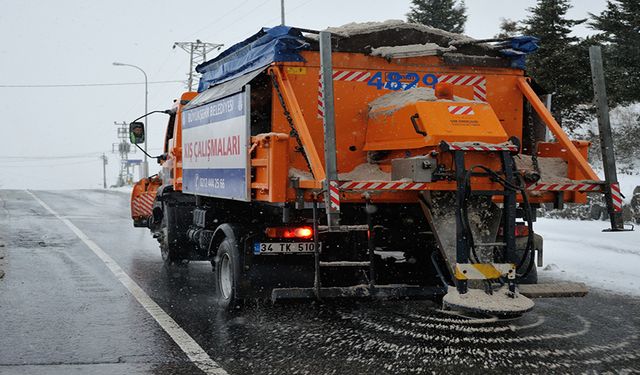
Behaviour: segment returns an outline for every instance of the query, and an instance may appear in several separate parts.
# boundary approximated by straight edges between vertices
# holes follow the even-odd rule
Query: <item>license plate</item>
[[[258,255],[263,254],[269,254],[292,253],[313,253],[315,250],[313,242],[296,242],[292,243],[254,243],[254,254]],[[321,249],[321,242],[319,246]]]

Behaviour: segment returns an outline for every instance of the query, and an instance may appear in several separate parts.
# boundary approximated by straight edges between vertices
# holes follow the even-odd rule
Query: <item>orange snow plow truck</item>
[[[169,264],[200,260],[213,263],[218,304],[230,308],[249,298],[291,299],[352,297],[441,299],[445,307],[505,315],[520,314],[534,308],[533,297],[584,296],[587,292],[583,284],[571,283],[537,285],[536,265],[542,266],[542,238],[532,229],[540,204],[585,203],[587,193],[604,193],[609,187],[597,177],[587,161],[588,142],[570,140],[540,100],[541,91],[524,73],[524,56],[537,48],[535,38],[521,37],[488,44],[460,35],[400,21],[349,25],[321,32],[283,26],[265,29],[196,68],[202,75],[197,92],[185,92],[170,111],[159,175],[143,179],[133,189],[131,207],[134,226],[149,228],[160,244],[163,259]],[[131,123],[132,141],[139,144],[145,134],[140,122]]]

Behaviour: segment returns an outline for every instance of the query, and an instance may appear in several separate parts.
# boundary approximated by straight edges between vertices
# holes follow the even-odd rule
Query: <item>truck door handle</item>
[[[410,119],[413,125],[415,132],[421,135],[426,136],[427,136],[427,132],[424,130],[423,130],[421,125],[417,120],[419,119],[419,115],[416,113],[410,117]]]

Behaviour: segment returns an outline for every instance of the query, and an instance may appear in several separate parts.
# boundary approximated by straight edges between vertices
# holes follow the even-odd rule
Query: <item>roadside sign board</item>
[[[222,98],[201,106],[185,110],[182,119],[183,181],[183,192],[199,195],[245,201],[250,201],[250,175],[249,146],[250,136],[249,87],[247,84],[241,92]]]

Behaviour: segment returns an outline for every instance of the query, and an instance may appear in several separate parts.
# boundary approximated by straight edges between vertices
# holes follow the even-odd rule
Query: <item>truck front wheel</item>
[[[215,281],[218,305],[224,309],[230,309],[239,305],[241,300],[238,292],[239,288],[240,266],[239,252],[237,245],[233,239],[229,238],[225,238],[220,244],[214,262]]]
[[[180,225],[177,221],[177,208],[168,204],[164,205],[162,221],[161,221],[158,239],[162,257],[166,265],[180,264],[186,259],[185,248],[186,237],[179,231]]]

